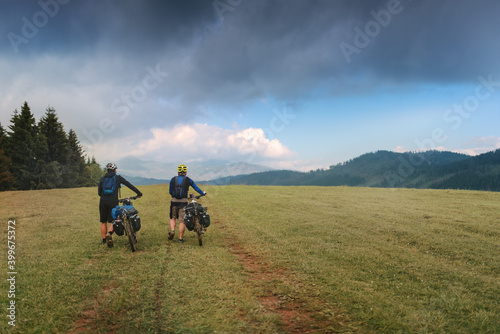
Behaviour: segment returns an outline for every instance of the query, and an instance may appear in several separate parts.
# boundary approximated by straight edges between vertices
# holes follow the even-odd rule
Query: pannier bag
[[[193,215],[188,211],[187,210],[184,216],[184,222],[186,227],[189,231],[193,231],[194,227],[194,222]]]
[[[136,214],[132,216],[131,215],[130,219],[132,226],[135,232],[138,232],[141,228],[141,221],[139,215]]]
[[[115,233],[119,236],[123,236],[124,234],[124,228],[123,224],[121,220],[114,220],[113,223],[113,229]]]
[[[203,227],[205,227],[205,228],[210,226],[210,218],[209,214],[205,211],[199,215],[200,217],[200,222]]]
[[[194,214],[195,208],[198,213],[202,212],[205,208],[199,203],[190,203],[183,209],[187,212],[188,211]]]
[[[134,205],[126,205],[122,206],[116,206],[116,207],[112,209],[112,218],[115,219],[123,214],[125,211],[126,210],[131,216],[138,213],[138,211],[132,206]]]

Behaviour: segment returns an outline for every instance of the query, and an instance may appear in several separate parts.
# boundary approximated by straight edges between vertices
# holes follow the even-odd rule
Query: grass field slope
[[[470,191],[324,187],[220,186],[201,187],[210,194],[199,201],[208,207],[212,223],[205,235],[203,246],[199,247],[194,232],[186,232],[184,244],[167,240],[168,190],[165,185],[139,187],[145,196],[134,202],[142,220],[137,253],[132,253],[125,244],[125,237],[115,237],[115,248],[100,245],[97,189],[90,188],[0,193],[0,215],[3,225],[1,236],[3,258],[0,300],[2,311],[0,332],[27,333],[406,333],[500,333],[500,193]],[[15,221],[15,283],[11,285],[8,263],[8,221]],[[8,305],[15,300],[15,327],[10,324]]]

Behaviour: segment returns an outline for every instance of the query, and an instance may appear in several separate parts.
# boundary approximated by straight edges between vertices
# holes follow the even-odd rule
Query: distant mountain
[[[125,179],[135,186],[161,184],[169,183],[171,179],[163,179],[147,178],[134,176],[124,175],[126,174],[121,174]]]
[[[163,183],[170,180],[173,176],[177,175],[177,169],[178,163],[164,163],[149,161],[144,161],[134,157],[128,156],[117,161],[118,171],[119,174],[128,175],[127,179],[131,182],[138,185],[144,185],[158,183]],[[261,172],[272,170],[269,167],[241,162],[231,162],[214,160],[188,163],[188,176],[192,177],[197,182],[202,182],[224,177]],[[128,179],[133,177],[136,178],[136,184]]]
[[[212,184],[283,185],[365,186],[370,187],[443,188],[485,190],[500,191],[500,150],[474,157],[451,152],[430,151],[418,153],[399,153],[384,151],[368,153],[344,163],[332,166],[327,170],[319,170],[307,172],[285,171],[273,171],[223,178],[211,181]]]
[[[474,157],[436,168],[427,177],[432,181],[428,184],[424,184],[426,187],[438,189],[454,188],[455,189],[467,189],[493,191],[500,191],[500,149],[495,151],[490,152]]]

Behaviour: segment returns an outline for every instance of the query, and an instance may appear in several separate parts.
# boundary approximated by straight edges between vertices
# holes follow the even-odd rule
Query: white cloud
[[[474,137],[470,138],[470,142],[475,145],[479,145],[493,149],[497,149],[500,148],[500,137],[492,136],[488,136],[486,137]]]
[[[443,146],[439,146],[428,149],[421,149],[415,150],[413,151],[406,148],[403,146],[399,145],[395,148],[394,147],[393,152],[397,153],[414,152],[414,151],[417,152],[436,151],[448,151],[450,150]]]
[[[267,158],[278,159],[290,155],[289,150],[285,147],[276,139],[270,140],[266,137],[263,129],[249,128],[228,135],[227,140],[228,145],[233,148],[241,154],[257,154]]]
[[[487,152],[481,149],[471,148],[473,149],[466,149],[454,150],[451,152],[465,154],[471,156],[475,156]]]
[[[320,159],[308,160],[287,160],[277,161],[273,163],[271,167],[277,169],[294,170],[298,171],[307,172],[312,170],[323,169],[327,169],[329,168],[328,164],[321,157]]]
[[[241,130],[231,130],[205,124],[196,123],[191,125],[178,125],[172,128],[154,128],[146,132],[136,133],[123,139],[112,139],[100,145],[85,148],[92,151],[90,155],[94,154],[99,161],[118,159],[125,156],[130,155],[146,160],[151,160],[165,162],[176,162],[181,160],[186,162],[212,159],[232,161],[241,161],[258,164],[276,165],[280,161],[286,161],[296,155],[277,139],[268,140],[263,129],[255,128],[249,128]]]
[[[469,138],[468,144],[469,148],[455,149],[447,148],[443,146],[432,148],[432,150],[441,151],[447,151],[464,154],[472,156],[476,156],[481,154],[500,149],[500,137],[492,136],[486,136],[484,137],[475,137]],[[397,153],[402,153],[410,151],[403,146],[398,145],[393,151]],[[423,152],[428,150],[418,150],[419,152]]]
[[[500,137],[492,136],[487,136],[483,137],[473,137],[469,139],[469,144],[474,147],[466,149],[457,150],[454,152],[462,153],[473,156],[479,155],[488,152],[493,151],[500,148]]]
[[[404,146],[398,145],[393,151],[397,153],[403,153],[407,151],[407,150]]]

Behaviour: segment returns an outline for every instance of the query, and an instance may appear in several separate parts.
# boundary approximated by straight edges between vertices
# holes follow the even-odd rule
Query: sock
[[[102,241],[104,244],[106,242],[106,238],[103,238]]]

